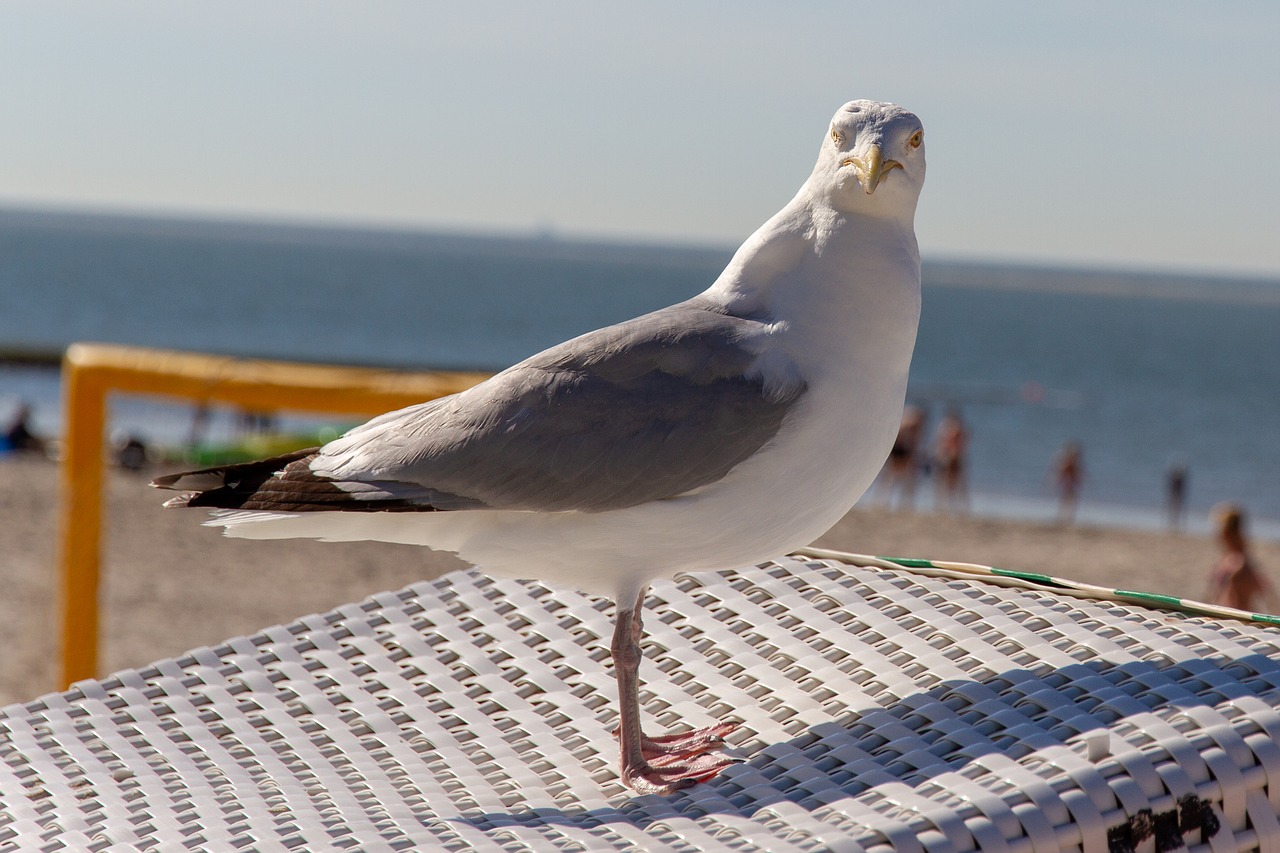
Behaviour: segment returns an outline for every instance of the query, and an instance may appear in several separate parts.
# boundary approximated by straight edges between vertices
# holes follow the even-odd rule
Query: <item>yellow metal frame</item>
[[[59,512],[59,554],[62,630],[60,688],[97,675],[98,656],[104,438],[107,398],[111,392],[186,398],[202,402],[236,405],[257,411],[290,410],[366,416],[455,393],[483,380],[488,374],[465,372],[410,373],[371,369],[252,360],[106,344],[78,343],[68,348],[63,359],[64,445],[60,471]]]

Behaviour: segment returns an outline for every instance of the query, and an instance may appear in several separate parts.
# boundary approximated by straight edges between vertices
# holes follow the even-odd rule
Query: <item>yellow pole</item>
[[[237,405],[259,411],[291,410],[370,415],[458,392],[486,378],[485,374],[462,371],[411,373],[364,368],[273,362],[105,344],[77,343],[68,348],[63,361],[64,448],[60,475],[58,560],[61,582],[62,647],[59,686],[64,690],[76,681],[97,677],[106,396],[112,391],[183,398]]]
[[[59,564],[61,576],[62,617],[60,686],[64,689],[74,682],[95,676],[97,660],[99,578],[102,520],[103,448],[106,394],[104,386],[94,372],[78,370],[69,354],[63,365],[63,408],[64,442],[59,494]]]

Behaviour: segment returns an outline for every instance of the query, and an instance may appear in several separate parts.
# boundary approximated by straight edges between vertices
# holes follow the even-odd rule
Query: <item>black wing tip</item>
[[[359,497],[331,480],[311,473],[307,464],[319,448],[312,447],[265,459],[159,476],[150,483],[154,487],[182,492],[164,503],[165,508],[196,508],[274,512],[436,512],[437,508],[429,503],[393,496]]]
[[[149,487],[160,489],[169,489],[173,488],[175,483],[181,478],[192,472],[181,472],[157,477],[149,482]]]
[[[250,462],[230,464],[158,476],[149,483],[152,488],[181,490],[185,492],[165,502],[164,507],[177,508],[195,506],[210,506],[234,509],[259,486],[293,463],[309,459],[318,451],[319,447],[310,447]]]

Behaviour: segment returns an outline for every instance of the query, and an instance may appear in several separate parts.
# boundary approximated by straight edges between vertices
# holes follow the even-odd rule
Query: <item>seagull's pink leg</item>
[[[645,737],[641,729],[638,691],[641,656],[640,639],[642,629],[641,612],[645,592],[642,588],[631,606],[621,600],[618,604],[615,630],[611,646],[620,698],[620,724],[616,733],[620,740],[621,774],[624,784],[641,793],[664,794],[710,778],[736,761],[726,756],[709,754],[711,750],[723,742],[724,735],[733,730],[736,724],[720,724],[695,731],[651,738]]]

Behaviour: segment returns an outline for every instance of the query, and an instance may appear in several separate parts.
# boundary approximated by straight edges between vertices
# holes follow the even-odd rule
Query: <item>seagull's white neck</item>
[[[856,316],[873,317],[882,303],[919,305],[919,253],[912,225],[913,208],[895,216],[839,211],[812,195],[807,184],[793,200],[746,240],[706,295],[735,315],[819,325],[856,323]],[[914,330],[917,315],[908,318]]]

